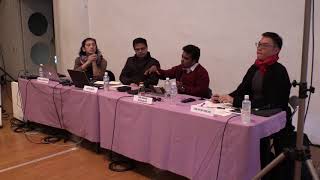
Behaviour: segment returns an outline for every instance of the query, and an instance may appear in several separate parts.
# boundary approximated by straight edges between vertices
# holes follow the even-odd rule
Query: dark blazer
[[[128,58],[119,78],[122,83],[126,85],[130,85],[132,83],[139,84],[139,82],[144,82],[145,86],[147,87],[150,85],[157,85],[159,79],[157,75],[155,74],[148,75],[144,75],[144,72],[152,66],[154,65],[158,67],[160,67],[159,63],[155,58],[151,57],[150,53],[148,51],[148,53],[143,59],[139,59],[135,56],[131,57]]]
[[[263,99],[258,102],[252,100],[253,95],[252,88],[252,80],[258,68],[254,65],[251,66],[244,77],[241,83],[236,90],[229,94],[230,96],[234,97],[233,104],[236,107],[241,107],[242,101],[244,99],[244,95],[248,94],[252,103],[253,108],[265,107],[270,108],[280,108],[285,111],[289,110],[288,109],[288,104],[291,86],[290,80],[286,68],[281,64],[277,62],[268,67],[266,72],[263,78],[263,89],[262,91]]]

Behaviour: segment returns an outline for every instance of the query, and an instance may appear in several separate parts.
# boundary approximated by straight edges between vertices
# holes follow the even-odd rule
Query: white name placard
[[[144,96],[134,95],[133,100],[134,102],[146,104],[152,104],[153,100],[152,98]]]
[[[38,77],[37,80],[37,82],[44,83],[44,84],[48,84],[49,83],[49,79],[47,78],[42,77]]]
[[[197,113],[210,116],[214,116],[214,108],[203,107],[198,105],[191,105],[191,112]]]
[[[83,89],[83,91],[94,93],[97,93],[98,89],[99,88],[85,85]]]

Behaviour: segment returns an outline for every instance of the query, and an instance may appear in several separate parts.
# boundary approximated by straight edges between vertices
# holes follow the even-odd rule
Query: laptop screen
[[[43,67],[43,71],[44,77],[54,81],[60,81],[59,75],[58,74],[55,68],[55,67],[49,65],[46,65]]]
[[[89,79],[87,77],[85,72],[84,71],[80,71],[68,69],[68,72],[74,85],[76,86],[74,87],[83,88],[84,86],[85,85],[90,85]]]

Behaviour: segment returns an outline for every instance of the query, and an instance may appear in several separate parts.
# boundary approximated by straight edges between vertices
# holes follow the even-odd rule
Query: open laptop
[[[60,80],[59,74],[58,76],[56,69],[53,66],[45,65],[43,68],[43,73],[44,77],[50,79],[48,80],[57,81],[59,82]]]
[[[72,80],[75,87],[82,88],[86,85],[90,85],[90,82],[86,75],[87,74],[83,71],[81,71],[69,69],[67,70],[70,76],[71,80]]]
[[[103,84],[95,84],[92,82],[90,82],[85,72],[84,71],[80,71],[76,70],[68,69],[68,72],[72,81],[73,81],[74,86],[79,88],[83,88],[85,85],[98,87],[99,88],[103,88]]]
[[[60,76],[59,75],[56,70],[54,66],[49,65],[45,65],[43,68],[43,71],[44,77],[49,79],[50,80],[59,82],[63,82],[67,80],[64,75]]]

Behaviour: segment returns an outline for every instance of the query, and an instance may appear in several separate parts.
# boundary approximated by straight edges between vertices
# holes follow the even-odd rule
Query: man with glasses
[[[128,58],[124,67],[122,70],[120,77],[120,80],[123,84],[128,85],[135,86],[139,85],[140,82],[144,82],[144,84],[147,88],[150,85],[157,85],[159,79],[156,75],[152,74],[148,75],[144,75],[144,72],[152,66],[160,67],[159,63],[155,58],[151,57],[150,52],[148,52],[148,50],[147,41],[143,38],[136,38],[133,42],[133,48],[135,52],[134,56]]]
[[[284,110],[286,110],[288,106],[288,102],[290,91],[291,86],[289,77],[286,69],[283,65],[278,62],[279,56],[278,56],[282,47],[282,38],[278,34],[271,32],[264,32],[261,39],[256,45],[257,47],[257,58],[254,63],[249,69],[243,79],[241,83],[236,90],[229,94],[225,95],[213,95],[212,100],[216,102],[231,103],[236,107],[241,107],[242,101],[244,99],[244,95],[249,95],[250,99],[252,103],[252,107],[258,108],[267,106],[271,108],[281,108]]]
[[[257,49],[257,58],[254,63],[249,69],[245,75],[241,83],[236,90],[229,94],[225,95],[214,95],[211,101],[216,102],[230,103],[237,107],[241,107],[242,101],[244,99],[244,95],[249,95],[252,104],[252,108],[269,109],[281,108],[282,110],[287,112],[287,120],[286,127],[274,136],[274,146],[276,155],[280,153],[282,149],[281,148],[280,138],[282,132],[289,132],[293,130],[293,126],[291,124],[291,111],[288,104],[291,86],[290,80],[286,68],[278,62],[279,56],[278,56],[282,47],[282,38],[277,34],[273,32],[265,32],[258,43],[256,43]],[[260,142],[260,149],[261,167],[265,167],[270,159],[267,158],[270,153],[269,142],[270,138],[263,138]]]

